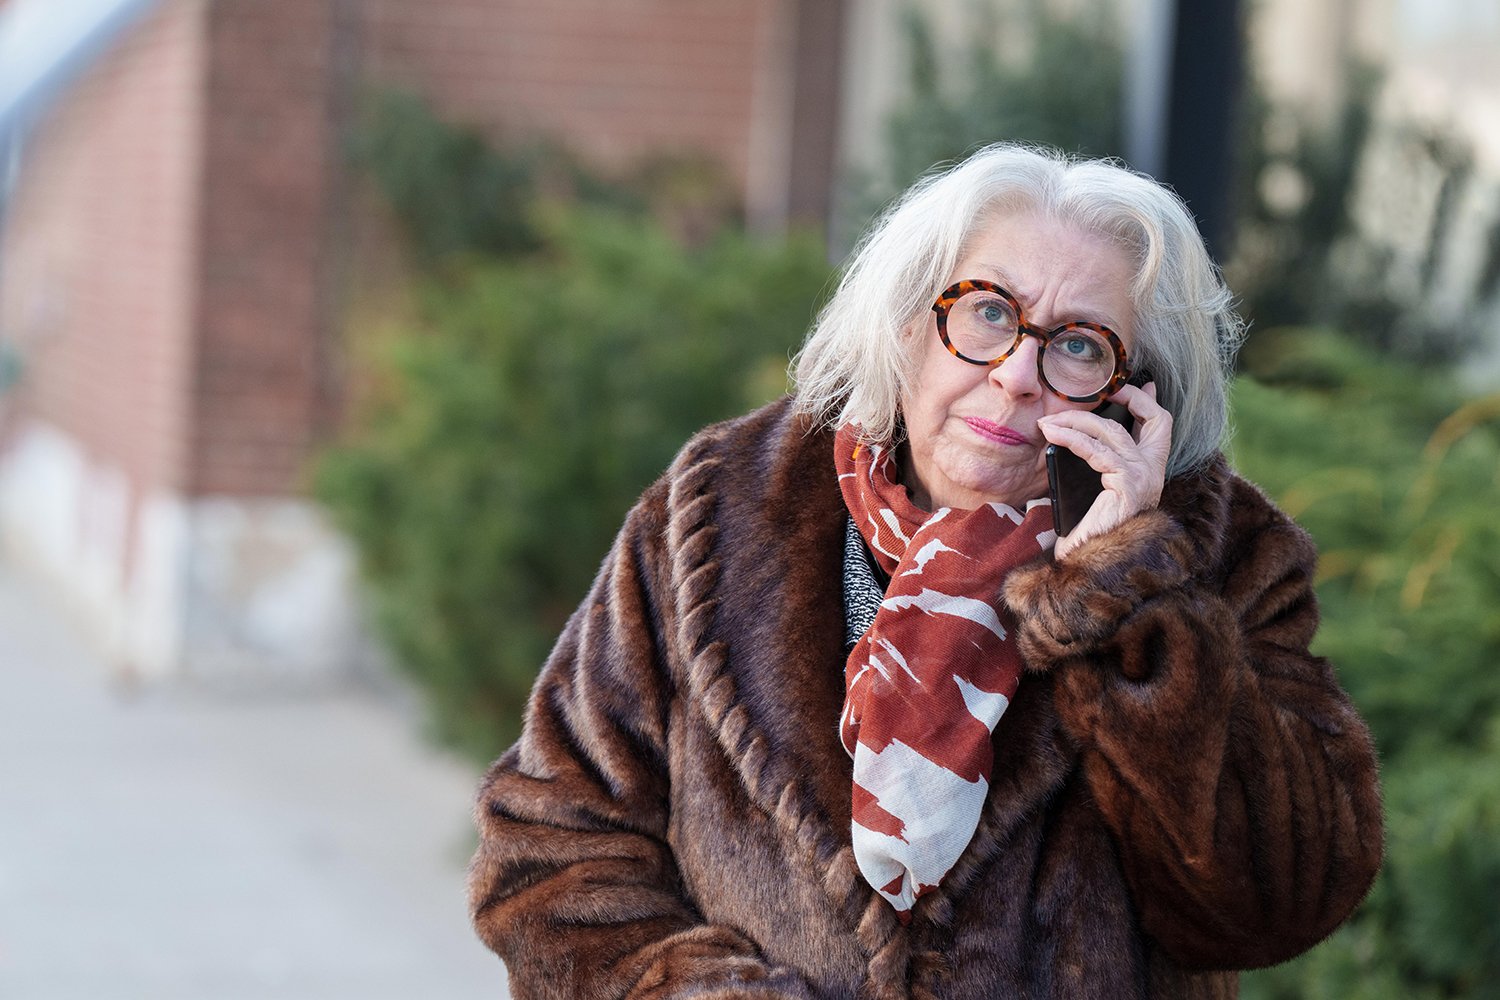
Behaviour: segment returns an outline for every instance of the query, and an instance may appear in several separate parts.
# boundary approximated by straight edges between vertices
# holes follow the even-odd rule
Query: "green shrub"
[[[1024,25],[1022,52],[1009,60],[1000,54],[999,33],[967,30],[959,38],[938,38],[929,22],[914,10],[907,13],[911,52],[909,97],[892,114],[886,124],[892,179],[903,188],[937,161],[959,157],[975,145],[1005,139],[1030,140],[1092,155],[1116,155],[1122,144],[1121,122],[1123,59],[1118,21],[1112,5],[1095,2],[1069,15],[1058,14],[1051,5],[1027,1],[970,23]]]
[[[375,391],[351,441],[327,455],[318,473],[317,492],[358,545],[379,620],[398,658],[430,693],[440,734],[484,759],[514,739],[525,694],[557,633],[578,603],[626,510],[693,431],[714,420],[740,413],[783,392],[788,353],[808,326],[828,274],[821,247],[809,239],[765,246],[731,231],[690,252],[649,220],[575,206],[544,213],[537,227],[539,253],[509,261],[471,261],[453,277],[429,280],[417,297],[418,327],[391,332],[373,362]]]
[[[417,266],[430,270],[457,256],[508,257],[535,252],[542,244],[531,214],[538,200],[564,201],[636,215],[653,215],[672,232],[699,243],[742,217],[735,183],[719,160],[692,150],[660,150],[642,157],[629,168],[608,174],[595,169],[558,141],[544,138],[497,145],[475,128],[440,119],[421,96],[384,87],[367,93],[349,143],[350,160],[373,184],[391,210]]]
[[[871,215],[938,163],[955,161],[983,145],[1002,140],[1030,141],[1095,156],[1120,155],[1122,148],[1121,118],[1124,58],[1115,6],[1102,0],[1088,0],[1066,15],[1037,0],[979,3],[969,13],[962,37],[940,37],[929,19],[914,8],[907,11],[908,64],[905,96],[884,120],[883,162],[875,169],[851,179],[845,201],[843,242],[850,242]],[[1000,41],[1007,36],[1021,40],[1014,58],[1002,57]]]
[[[503,255],[532,250],[538,242],[526,214],[535,190],[534,166],[526,156],[501,154],[475,129],[456,126],[438,119],[420,95],[385,88],[367,95],[350,144],[350,158],[371,177],[397,218],[418,261],[426,265],[453,253],[469,251]]]
[[[1353,234],[1357,176],[1374,124],[1383,71],[1373,64],[1352,60],[1340,68],[1347,85],[1336,115],[1326,122],[1305,109],[1272,100],[1252,74],[1242,108],[1239,150],[1235,255],[1228,265],[1233,286],[1243,298],[1242,309],[1254,330],[1278,328],[1289,324],[1336,323],[1346,305],[1342,289],[1335,286],[1330,254],[1337,243]],[[1393,310],[1382,325],[1388,326],[1399,312]]]
[[[1382,754],[1387,823],[1387,860],[1380,881],[1357,917],[1328,942],[1293,963],[1246,978],[1245,996],[1265,1000],[1316,998],[1500,997],[1500,722],[1500,517],[1500,394],[1467,400],[1447,381],[1316,330],[1281,330],[1253,342],[1245,363],[1254,375],[1235,386],[1235,464],[1267,490],[1313,534],[1320,548],[1319,593],[1324,619],[1314,649],[1329,658],[1371,726]]]
[[[1237,386],[1235,459],[1313,533],[1320,547],[1320,595],[1326,618],[1318,648],[1340,666],[1389,758],[1415,747],[1476,744],[1488,720],[1500,712],[1500,672],[1490,668],[1500,657],[1500,519],[1494,515],[1500,496],[1500,434],[1495,433],[1500,401],[1495,397],[1467,402],[1451,383],[1314,331],[1265,333],[1246,365],[1279,385],[1247,378]]]

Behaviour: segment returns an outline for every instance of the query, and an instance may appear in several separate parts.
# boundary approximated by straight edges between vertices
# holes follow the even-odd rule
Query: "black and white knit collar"
[[[843,584],[846,652],[852,648],[873,622],[884,596],[888,580],[875,564],[862,535],[851,518],[846,516],[846,534],[843,558]]]

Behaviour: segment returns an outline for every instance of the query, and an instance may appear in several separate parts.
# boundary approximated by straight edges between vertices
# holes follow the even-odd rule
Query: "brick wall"
[[[444,116],[479,125],[497,139],[552,135],[605,168],[630,168],[650,152],[691,150],[718,159],[741,190],[752,218],[774,228],[794,213],[817,219],[826,200],[840,0],[193,0],[162,0],[71,88],[29,142],[0,240],[0,334],[24,361],[21,388],[0,394],[0,546],[28,556],[76,594],[120,662],[149,675],[281,664],[314,673],[338,664],[351,644],[346,552],[301,495],[307,463],[338,414],[336,350],[350,232],[358,228],[340,152],[357,80],[404,84],[424,92]]]
[[[776,0],[447,0],[417,4],[401,0],[367,0],[363,64],[372,77],[411,86],[430,96],[442,113],[482,126],[493,136],[523,137],[537,133],[561,135],[601,163],[623,167],[654,148],[695,148],[719,157],[742,184],[748,176],[759,69],[781,4]]]
[[[209,8],[206,36],[207,74],[204,98],[201,261],[196,309],[197,345],[192,402],[194,411],[188,489],[194,495],[282,495],[298,493],[305,460],[326,420],[328,381],[324,356],[336,322],[330,284],[334,274],[333,193],[337,188],[339,135],[332,122],[339,90],[334,35],[334,3],[303,0],[216,0]]]
[[[24,148],[23,168],[8,209],[0,255],[0,328],[21,354],[26,372],[20,389],[28,413],[55,426],[124,472],[136,491],[184,486],[198,244],[198,153],[202,115],[201,3],[163,3],[82,79]]]
[[[297,0],[167,0],[77,83],[28,147],[6,227],[0,321],[24,354],[27,412],[74,437],[88,453],[122,469],[137,493],[157,488],[197,495],[283,495],[297,492],[310,445],[326,421],[328,378],[319,358],[330,329],[328,201],[336,137],[329,127],[333,71],[329,4]]]
[[[776,229],[790,218],[823,226],[828,212],[834,153],[845,0],[465,0],[437,0],[419,5],[400,0],[366,0],[363,6],[362,65],[366,79],[405,86],[427,95],[443,115],[479,126],[495,139],[524,140],[537,135],[558,137],[606,169],[627,169],[652,152],[692,150],[722,162],[743,199],[752,222]]]
[[[555,134],[604,167],[628,167],[652,151],[693,149],[720,159],[756,213],[776,223],[790,214],[817,219],[825,209],[833,129],[823,126],[817,108],[832,108],[836,54],[818,40],[837,32],[837,5],[773,0],[552,0],[435,0],[417,5],[401,0],[166,0],[75,87],[31,145],[8,223],[0,320],[26,346],[32,413],[75,436],[89,452],[119,463],[133,483],[201,495],[280,495],[298,492],[308,455],[334,417],[338,389],[331,344],[337,325],[342,183],[339,124],[356,76],[418,88],[447,116],[478,124],[496,137]]]

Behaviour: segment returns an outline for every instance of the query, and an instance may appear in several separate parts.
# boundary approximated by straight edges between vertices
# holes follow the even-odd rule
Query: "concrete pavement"
[[[0,997],[9,1000],[388,1000],[504,998],[504,967],[474,939],[465,915],[461,877],[474,841],[468,811],[477,770],[424,746],[407,716],[385,700],[357,691],[297,697],[212,694],[179,689],[125,694],[35,590],[0,563]]]

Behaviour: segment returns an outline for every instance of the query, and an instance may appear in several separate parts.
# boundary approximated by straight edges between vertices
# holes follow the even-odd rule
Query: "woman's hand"
[[[1134,419],[1134,432],[1128,431],[1120,424],[1084,410],[1064,411],[1039,418],[1038,425],[1047,441],[1071,451],[1101,474],[1103,489],[1072,533],[1058,539],[1054,554],[1060,560],[1087,539],[1110,530],[1138,512],[1157,506],[1162,494],[1171,442],[1172,416],[1156,402],[1156,388],[1153,381],[1142,388],[1126,385],[1109,399],[1127,406]]]

